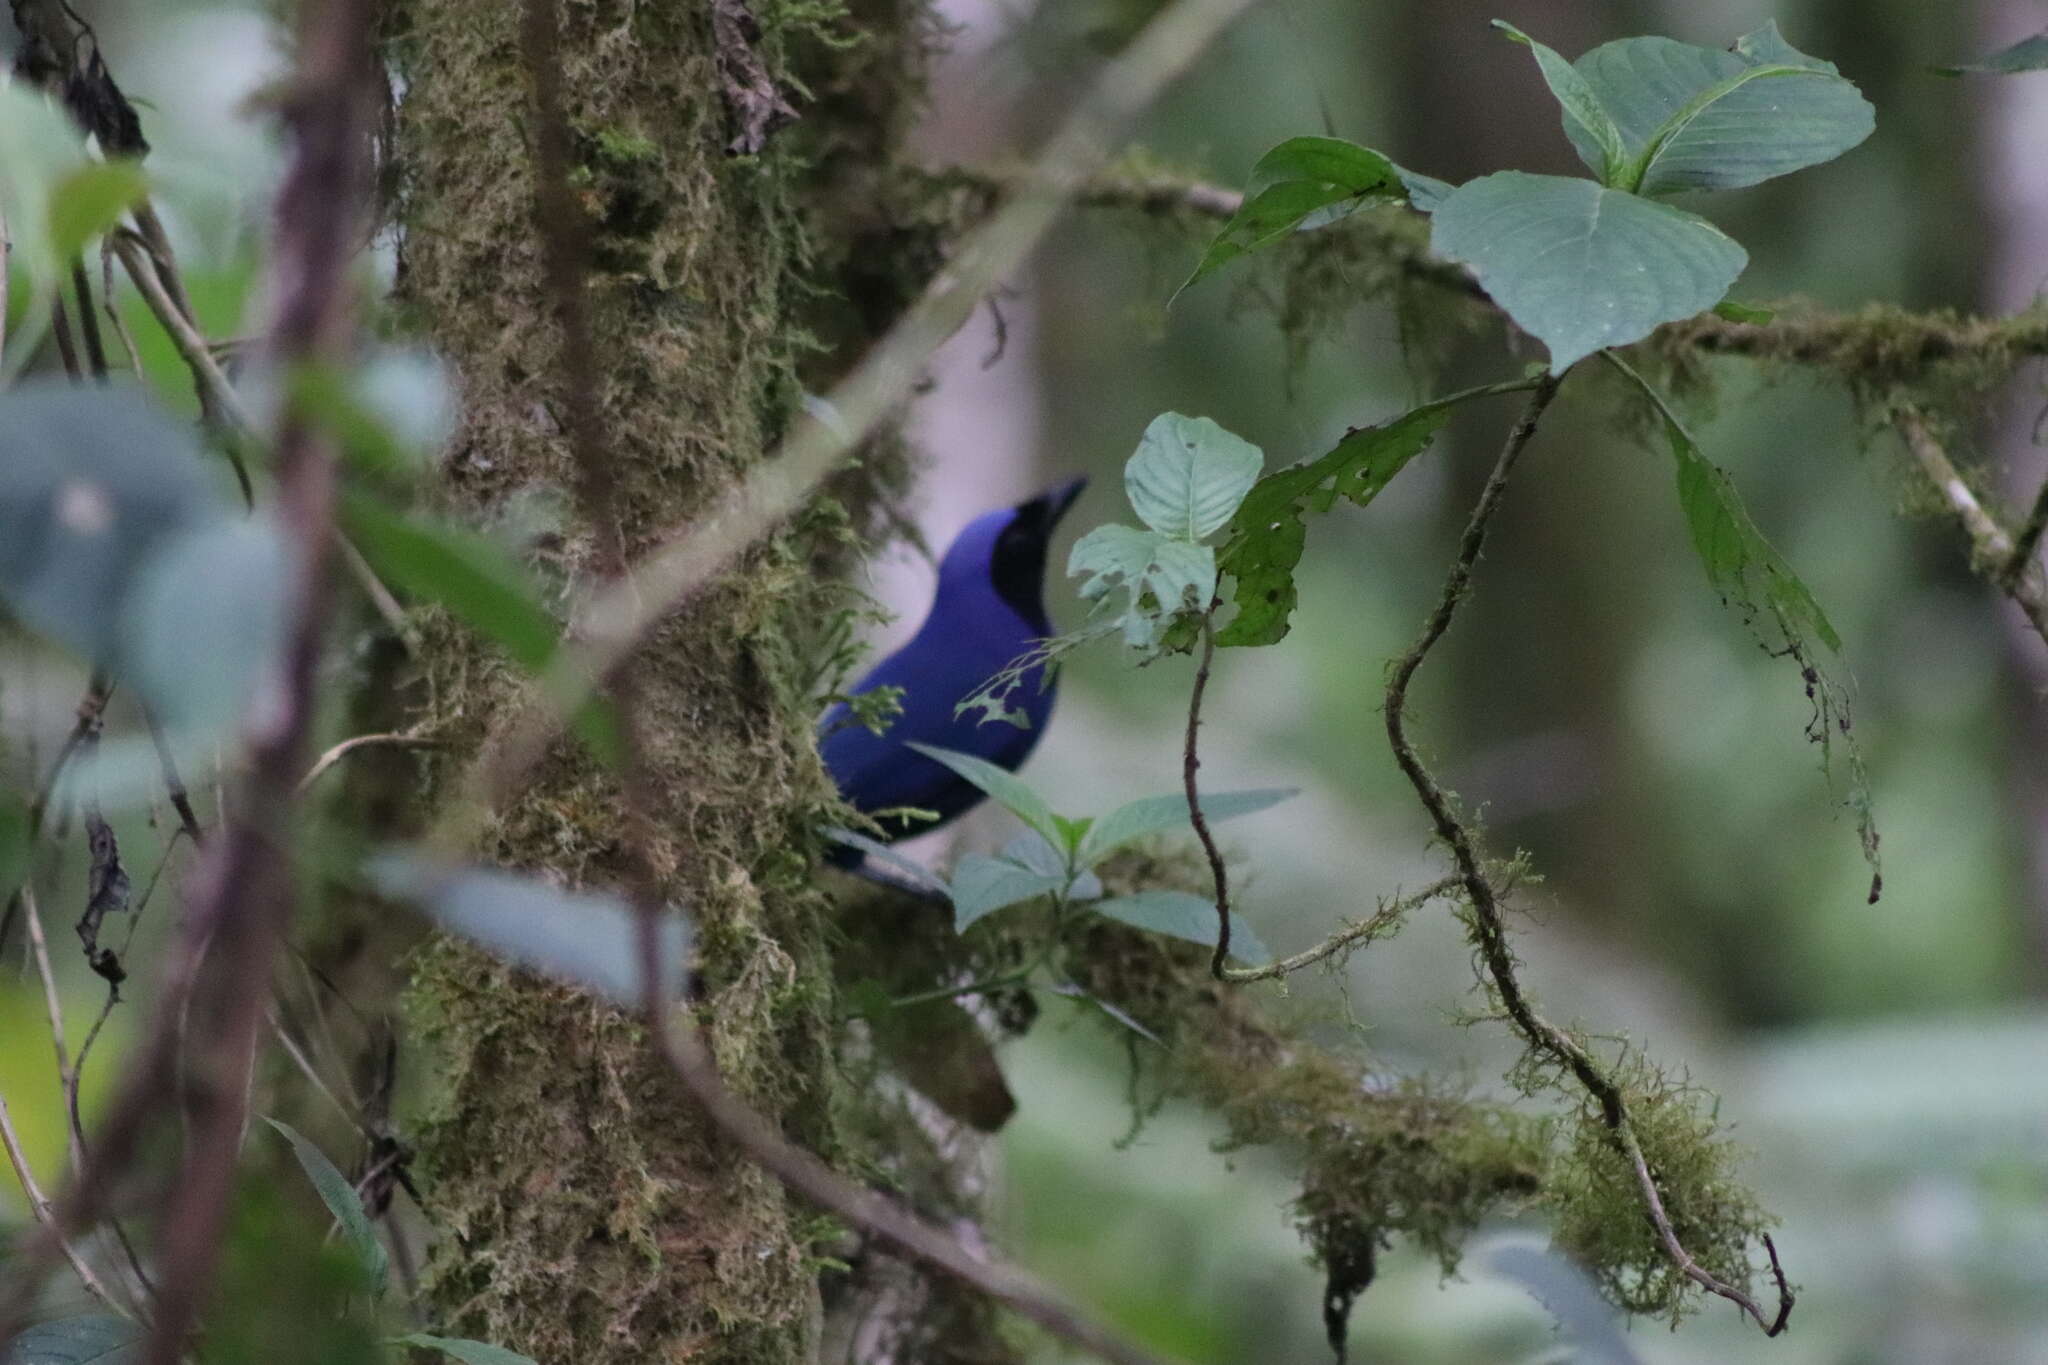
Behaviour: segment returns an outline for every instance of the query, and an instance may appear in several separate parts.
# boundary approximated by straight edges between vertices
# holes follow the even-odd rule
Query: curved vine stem
[[[1226,863],[1200,806],[1197,776],[1200,766],[1198,735],[1202,704],[1211,672],[1216,646],[1214,614],[1220,602],[1213,599],[1201,618],[1201,649],[1191,691],[1183,754],[1183,786],[1191,822],[1203,849],[1212,874],[1218,933],[1211,964],[1211,974],[1218,980],[1229,980],[1225,963],[1230,948],[1231,926]]]
[[[1642,1193],[1645,1213],[1667,1255],[1684,1276],[1707,1291],[1734,1302],[1772,1337],[1782,1331],[1794,1301],[1773,1246],[1765,1241],[1780,1298],[1776,1314],[1768,1317],[1752,1297],[1698,1265],[1679,1240],[1638,1139],[1623,1089],[1577,1041],[1537,1012],[1522,990],[1506,931],[1501,892],[1484,866],[1473,830],[1461,819],[1448,796],[1420,758],[1405,729],[1408,688],[1427,655],[1446,632],[1469,587],[1489,526],[1512,472],[1558,388],[1558,377],[1546,377],[1536,388],[1512,430],[1469,519],[1440,598],[1416,642],[1394,665],[1385,694],[1385,725],[1394,757],[1432,819],[1437,835],[1449,849],[1471,910],[1471,933],[1487,977],[1507,1017],[1528,1044],[1571,1073],[1597,1105],[1619,1151],[1628,1159]]]

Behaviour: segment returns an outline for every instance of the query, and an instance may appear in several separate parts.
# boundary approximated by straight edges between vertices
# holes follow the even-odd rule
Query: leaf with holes
[[[1351,430],[1323,457],[1270,474],[1253,487],[1233,519],[1232,531],[1219,556],[1219,568],[1234,579],[1235,618],[1218,633],[1220,646],[1253,646],[1275,643],[1286,635],[1297,598],[1294,575],[1305,545],[1304,511],[1325,512],[1340,495],[1361,506],[1368,505],[1405,465],[1426,448],[1448,417],[1454,399],[1426,405],[1383,425]]]
[[[1150,651],[1158,647],[1170,622],[1183,611],[1203,611],[1214,597],[1218,575],[1214,548],[1175,539],[1160,532],[1117,524],[1096,527],[1075,544],[1069,557],[1068,575],[1085,577],[1077,592],[1099,610],[1120,589],[1124,599],[1114,621],[1129,648]]]
[[[1258,477],[1264,461],[1263,451],[1208,419],[1165,412],[1150,423],[1125,467],[1126,492],[1141,520],[1160,534],[1188,542],[1199,542],[1227,523]]]
[[[1470,264],[1484,288],[1516,324],[1549,347],[1551,373],[1560,374],[1586,354],[1639,340],[1664,323],[1686,318],[1713,307],[1745,268],[1747,253],[1716,226],[1693,214],[1583,179],[1501,172],[1466,183],[1445,200],[1433,217],[1432,248],[1439,254]]]

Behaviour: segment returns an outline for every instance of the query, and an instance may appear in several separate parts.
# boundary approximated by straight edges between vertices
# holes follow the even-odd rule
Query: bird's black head
[[[1026,621],[1044,630],[1050,629],[1043,603],[1043,584],[1048,547],[1056,525],[1087,485],[1083,476],[1018,504],[995,541],[988,570],[997,594]]]

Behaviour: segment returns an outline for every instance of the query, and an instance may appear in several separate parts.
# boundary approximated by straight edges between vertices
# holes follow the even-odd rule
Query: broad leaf
[[[1657,37],[1630,38],[1602,45],[1583,55],[1575,65],[1621,132],[1625,163],[1606,183],[1646,195],[1743,187],[1833,159],[1870,136],[1875,113],[1853,84],[1841,78],[1830,65],[1796,51],[1771,26],[1746,36],[1731,53]]]
[[[110,230],[148,191],[148,181],[139,161],[125,158],[108,161],[88,162],[69,173],[53,187],[49,211],[49,240],[52,253],[61,261],[68,261],[79,253],[87,243]]]
[[[645,976],[638,915],[619,897],[606,893],[560,889],[534,878],[501,871],[448,866],[429,856],[402,850],[377,855],[365,867],[370,880],[380,894],[415,905],[445,930],[468,939],[511,963],[597,993],[621,1008],[638,1008],[645,999]],[[667,909],[658,917],[658,997],[670,1001],[681,995],[692,935],[685,916]]]
[[[1264,461],[1263,451],[1207,419],[1165,412],[1150,423],[1124,469],[1126,490],[1138,517],[1154,530],[1182,541],[1199,542],[1225,524],[1258,477]]]
[[[361,1263],[375,1295],[382,1293],[388,1274],[388,1256],[362,1201],[351,1183],[314,1143],[280,1120],[266,1116],[266,1121],[289,1142],[299,1163]]]
[[[1370,203],[1430,194],[1437,182],[1403,171],[1380,153],[1340,139],[1328,137],[1296,137],[1283,142],[1266,153],[1253,168],[1242,205],[1213,240],[1195,270],[1180,287],[1175,296],[1233,260],[1297,232],[1329,224]]]
[[[1661,324],[1691,316],[1715,305],[1747,264],[1746,252],[1712,223],[1684,211],[1580,179],[1501,172],[1465,184],[1444,201],[1433,217],[1432,247],[1437,253],[1470,264],[1488,293],[1518,325],[1549,347],[1551,373],[1559,374],[1593,351],[1639,340]]]
[[[503,1347],[469,1339],[449,1338],[417,1332],[393,1339],[393,1344],[409,1346],[438,1351],[468,1365],[537,1365],[531,1358]]]
[[[1057,891],[1067,886],[1068,877],[1064,870],[1050,874],[1037,871],[1009,859],[969,853],[962,855],[956,865],[951,886],[956,931],[964,931],[974,923],[995,911]]]
[[[1008,809],[1049,843],[1059,843],[1059,833],[1052,810],[1037,793],[1012,773],[973,755],[911,741],[908,747],[947,767]]]
[[[1099,607],[1119,588],[1125,597],[1115,622],[1129,647],[1144,650],[1157,648],[1170,621],[1182,611],[1204,611],[1216,593],[1217,561],[1212,547],[1172,538],[1160,532],[1113,524],[1095,528],[1074,545],[1068,564],[1068,576],[1087,575],[1078,590],[1080,597]]]
[[[387,585],[409,596],[437,603],[504,649],[513,660],[529,671],[540,671],[551,658],[561,634],[560,624],[542,608],[530,577],[504,548],[483,535],[460,527],[403,517],[367,495],[349,494],[343,503],[344,525],[360,552]]]
[[[1578,69],[1550,47],[1536,41],[1506,21],[1494,20],[1494,26],[1533,51],[1547,85],[1560,105],[1565,132],[1581,159],[1604,183],[1613,185],[1628,161],[1622,134],[1597,92]]]
[[[122,600],[117,658],[120,672],[145,697],[163,728],[187,744],[230,733],[244,717],[281,651],[294,566],[286,538],[265,511],[246,519],[219,519],[172,538],[140,566],[136,582]]]
[[[1191,831],[1192,825],[1184,794],[1172,793],[1135,800],[1120,807],[1096,821],[1082,842],[1077,861],[1084,866],[1093,866],[1110,853],[1139,839],[1172,830]],[[1298,794],[1298,788],[1280,788],[1204,794],[1200,799],[1205,820],[1213,823],[1267,809]]]
[[[145,1332],[130,1320],[107,1314],[94,1314],[42,1322],[23,1329],[0,1353],[0,1365],[138,1365],[144,1358]]]
[[[1939,74],[1958,76],[1969,74],[2017,74],[2048,70],[2048,31],[2020,41],[1973,63],[1932,68]]]
[[[24,624],[69,646],[91,662],[116,664],[122,608],[151,555],[181,535],[225,520],[225,507],[187,423],[174,419],[140,391],[125,386],[82,388],[59,381],[34,381],[0,396],[0,597]]]
[[[1034,832],[1025,831],[1004,845],[1000,856],[1040,874],[1065,878],[1068,874],[1067,853],[1051,845]],[[1069,900],[1089,900],[1101,897],[1105,892],[1099,878],[1084,868],[1073,875],[1067,893]],[[1073,847],[1078,847],[1092,821],[1085,819],[1074,821],[1055,815],[1055,820]]]
[[[1449,402],[1419,408],[1388,424],[1350,430],[1330,452],[1316,460],[1275,472],[1256,484],[1233,519],[1232,534],[1219,556],[1219,567],[1234,578],[1236,615],[1218,634],[1219,645],[1250,646],[1275,643],[1286,635],[1297,597],[1293,574],[1305,546],[1304,510],[1326,511],[1339,494],[1366,506],[1407,463],[1426,448],[1449,415]]]
[[[1125,924],[1211,946],[1216,943],[1218,923],[1214,902],[1191,893],[1167,890],[1147,890],[1092,903],[1087,908]],[[1251,965],[1262,965],[1272,958],[1240,914],[1232,914],[1230,954]]]

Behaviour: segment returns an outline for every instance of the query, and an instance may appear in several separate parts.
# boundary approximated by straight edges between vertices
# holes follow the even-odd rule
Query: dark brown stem
[[[1220,980],[1226,979],[1225,964],[1229,950],[1231,927],[1226,863],[1200,806],[1197,777],[1199,769],[1198,736],[1202,703],[1211,672],[1215,649],[1214,613],[1219,603],[1212,600],[1201,619],[1202,643],[1190,695],[1183,753],[1183,787],[1191,822],[1203,849],[1211,872],[1219,931],[1211,962],[1211,975]]]
[[[74,382],[82,382],[84,375],[68,319],[68,311],[60,296],[52,303],[51,329],[65,373]]]
[[[98,382],[106,383],[109,373],[107,359],[89,280],[82,259],[74,258],[71,264],[71,279],[79,316],[80,333],[84,341],[89,374]]]
[[[1647,1217],[1668,1257],[1683,1275],[1706,1290],[1736,1303],[1770,1336],[1782,1331],[1793,1301],[1772,1247],[1771,1254],[1781,1294],[1776,1317],[1767,1317],[1752,1297],[1702,1268],[1680,1243],[1635,1131],[1623,1089],[1575,1039],[1539,1014],[1523,992],[1506,930],[1502,891],[1486,870],[1475,835],[1421,759],[1405,730],[1408,687],[1434,645],[1442,638],[1466,595],[1490,525],[1514,468],[1556,392],[1559,378],[1547,376],[1537,387],[1513,428],[1470,516],[1440,598],[1415,644],[1395,663],[1385,694],[1385,725],[1392,753],[1430,816],[1436,832],[1450,852],[1471,910],[1470,929],[1488,981],[1505,1014],[1527,1043],[1573,1075],[1597,1106],[1615,1144],[1635,1173]]]
[[[2014,540],[2012,552],[2000,575],[2001,585],[2011,594],[2028,576],[2045,532],[2048,532],[2048,479],[2043,479],[2027,518]]]

